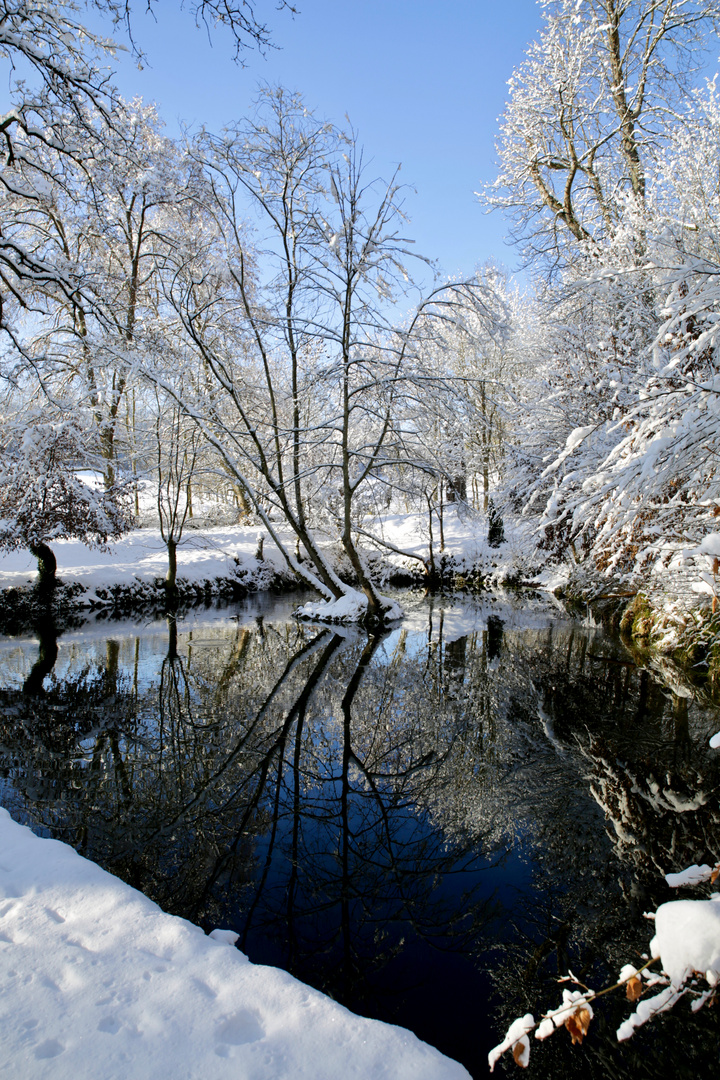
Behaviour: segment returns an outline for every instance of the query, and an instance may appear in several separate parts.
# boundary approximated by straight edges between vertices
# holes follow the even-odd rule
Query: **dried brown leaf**
[[[570,1034],[573,1046],[575,1043],[581,1044],[588,1031],[590,1023],[591,1017],[589,1010],[580,1006],[574,1013],[565,1020],[565,1026]]]
[[[520,1041],[517,1041],[512,1048],[513,1057],[515,1064],[522,1068],[527,1068],[527,1061],[524,1044]]]
[[[640,998],[643,992],[643,986],[641,978],[635,974],[628,981],[626,987],[626,996],[629,1001],[634,1002]]]
[[[720,864],[718,864],[713,870],[711,874],[710,880],[711,884],[714,884],[720,875]]]

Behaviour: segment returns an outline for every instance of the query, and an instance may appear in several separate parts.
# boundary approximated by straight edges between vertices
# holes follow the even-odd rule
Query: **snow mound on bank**
[[[355,590],[349,590],[346,594],[334,601],[309,602],[297,609],[295,613],[296,617],[304,620],[342,624],[359,623],[364,619],[368,603],[367,596]],[[396,602],[383,598],[385,602],[384,615],[385,622],[391,622],[403,618],[403,610]]]
[[[163,913],[153,902],[59,842],[37,837],[0,808],[0,983],[6,990],[0,1001],[0,1056],[5,1074],[17,1080],[85,1080],[120,1077],[130,1080],[239,1080],[335,1080],[339,1077],[377,1080],[468,1080],[466,1070],[401,1028],[361,1018],[280,970],[251,964],[230,942],[233,934],[222,932],[210,937],[185,920]]]
[[[665,879],[668,885],[672,888],[677,888],[694,886],[710,880],[714,869],[705,863],[700,866],[695,864],[678,873],[669,873],[665,874]]]
[[[650,945],[651,955],[660,956],[663,969],[670,978],[674,987],[680,987],[693,972],[698,972],[706,976],[712,986],[720,980],[720,897],[716,896],[709,900],[688,900],[672,901],[661,905],[657,910],[655,920],[655,935]]]

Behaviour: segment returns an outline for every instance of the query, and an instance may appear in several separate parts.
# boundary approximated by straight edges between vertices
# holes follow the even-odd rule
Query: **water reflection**
[[[719,723],[679,685],[673,695],[602,632],[561,619],[540,605],[456,605],[415,601],[404,627],[380,638],[296,624],[283,608],[200,616],[136,629],[121,624],[4,643],[0,652],[0,752],[4,803],[38,827],[67,841],[173,911],[207,927],[232,926],[252,960],[279,964],[363,1013],[404,1024],[484,1076],[484,1055],[510,1017],[555,1001],[558,970],[597,982],[648,943],[641,911],[665,898],[659,872],[717,857],[717,768],[703,747]],[[641,1077],[659,1069],[655,1034],[618,1053],[614,1040],[617,1006],[609,1004],[581,1053],[554,1039],[543,1047],[542,1075],[623,1076],[630,1067]],[[697,1075],[714,1021],[694,1019],[693,1056],[675,1049],[677,1075]]]

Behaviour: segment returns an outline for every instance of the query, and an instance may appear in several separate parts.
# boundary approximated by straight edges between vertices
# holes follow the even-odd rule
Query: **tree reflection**
[[[558,994],[553,980],[568,967],[589,980],[648,943],[641,910],[663,900],[660,872],[717,856],[717,768],[700,746],[714,722],[676,679],[672,695],[617,644],[593,630],[535,615],[525,622],[510,610],[492,610],[461,633],[436,597],[423,610],[424,625],[374,637],[264,618],[186,630],[170,613],[164,637],[158,629],[150,659],[144,637],[109,636],[104,648],[48,666],[52,644],[0,694],[1,760],[15,807],[158,900],[164,908],[210,927],[232,926],[251,958],[276,963],[366,1014],[414,1023],[404,1004],[426,996],[442,1019],[431,1039],[483,1076],[483,1046],[476,1033],[474,994],[487,994],[487,972],[495,979],[503,1009],[513,1016]],[[469,1016],[439,1000],[455,977],[441,972],[461,972]],[[617,1050],[602,1043],[591,1070],[617,1071]],[[580,1056],[553,1048],[548,1059],[572,1076]],[[496,1043],[502,1017],[487,1030],[487,1044]],[[426,1014],[419,1033],[431,1038]]]
[[[47,608],[35,622],[34,628],[38,637],[38,657],[31,669],[23,685],[23,693],[33,696],[39,696],[43,694],[43,684],[45,679],[52,671],[58,655],[58,646],[57,642],[59,631],[51,609]]]
[[[532,889],[515,905],[515,932],[503,945],[493,978],[503,1003],[497,1030],[518,1015],[556,1005],[561,998],[555,979],[569,971],[596,988],[614,982],[623,963],[638,962],[653,933],[642,913],[678,896],[664,884],[664,873],[718,857],[717,760],[707,751],[707,737],[716,724],[690,685],[677,683],[673,694],[613,641],[575,627],[549,627],[544,641],[517,651],[517,662],[531,669],[531,695],[518,686],[515,702],[519,733],[526,732],[530,754],[520,754],[506,781],[505,806],[514,803],[522,815],[530,802],[543,810],[523,818],[532,847]],[[627,1013],[627,1002],[606,997],[581,1054],[562,1039],[553,1039],[535,1051],[536,1067],[545,1075],[596,1077],[658,1076],[672,1057],[674,1076],[700,1076],[716,1052],[718,1025],[716,1016],[674,1016],[663,1021],[664,1033],[644,1031],[620,1048],[614,1032]],[[588,790],[596,807],[587,802]]]

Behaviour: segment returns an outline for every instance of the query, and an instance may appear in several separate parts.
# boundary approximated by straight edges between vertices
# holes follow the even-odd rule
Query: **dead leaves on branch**
[[[516,1042],[512,1049],[512,1053],[515,1064],[522,1068],[526,1068],[528,1064],[529,1054],[527,1044],[527,1040]]]
[[[592,1015],[590,1011],[585,1007],[580,1007],[564,1021],[564,1025],[570,1034],[573,1045],[582,1043],[583,1039],[588,1032]]]
[[[517,1066],[527,1069],[530,1055],[530,1035],[541,1042],[563,1026],[570,1036],[572,1046],[581,1045],[588,1034],[594,1014],[593,1006],[597,999],[624,987],[627,1000],[633,1004],[639,1003],[635,1011],[616,1031],[619,1042],[631,1037],[634,1029],[641,1026],[662,1012],[667,1012],[688,990],[696,996],[692,1006],[693,1011],[715,1002],[720,981],[720,974],[714,970],[696,971],[690,986],[676,987],[667,971],[649,972],[649,968],[661,961],[661,955],[650,957],[639,969],[627,963],[620,972],[618,981],[596,992],[575,977],[571,972],[557,980],[561,983],[573,983],[583,990],[562,989],[562,1002],[558,1007],[549,1011],[536,1023],[531,1013],[512,1022],[503,1041],[487,1055],[491,1072],[502,1054],[510,1050]],[[720,862],[711,870],[710,866],[691,867],[677,876],[677,882],[672,881],[673,875],[666,875],[669,884],[676,887],[689,881],[710,881],[714,884],[720,877]],[[697,977],[705,980],[707,988],[703,990],[697,988]],[[645,992],[654,987],[652,996],[645,998]]]

